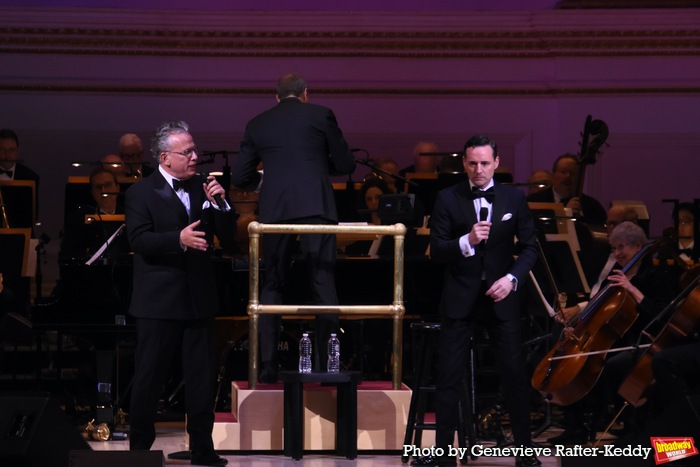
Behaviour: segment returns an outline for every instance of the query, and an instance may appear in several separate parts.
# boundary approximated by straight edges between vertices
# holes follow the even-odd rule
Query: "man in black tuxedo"
[[[458,421],[458,404],[461,385],[467,368],[469,347],[475,324],[479,322],[486,325],[497,356],[514,438],[516,446],[530,446],[530,385],[525,373],[525,363],[522,355],[518,297],[515,292],[537,260],[535,228],[524,194],[513,188],[494,183],[493,176],[499,162],[496,143],[480,134],[469,139],[464,147],[463,164],[469,180],[442,190],[438,193],[431,220],[431,259],[446,264],[443,290],[440,304],[441,326],[436,404],[436,447],[447,450],[453,443]],[[539,466],[537,457],[525,455],[517,458],[516,466]],[[454,458],[442,458],[439,462],[449,465],[454,464]],[[516,259],[515,236],[520,244]]]
[[[19,158],[19,147],[18,136],[14,131],[7,129],[0,129],[0,180],[29,180],[35,182],[36,209],[36,216],[38,216],[39,206],[39,184],[40,178],[37,173],[22,163]],[[7,211],[10,227],[26,227],[33,228],[33,224],[24,220],[28,220],[32,217],[24,212],[16,212],[12,202],[7,205]],[[27,206],[30,209],[31,202],[26,202],[19,205],[23,211]]]
[[[234,216],[228,204],[221,198],[223,209],[218,206],[216,198],[224,195],[224,188],[211,176],[204,178],[196,174],[197,149],[185,122],[167,122],[158,128],[152,142],[152,151],[159,164],[155,173],[129,188],[126,195],[126,223],[129,241],[133,251],[133,289],[130,313],[136,318],[137,338],[136,364],[131,401],[130,449],[149,450],[156,436],[154,425],[159,395],[166,380],[174,356],[181,351],[186,400],[187,425],[192,465],[224,465],[228,462],[215,453],[211,436],[214,420],[217,362],[215,347],[215,315],[218,308],[216,282],[211,262],[213,238],[215,233],[225,249],[234,239]]]
[[[250,121],[246,128],[232,176],[232,184],[248,191],[256,190],[261,180],[261,174],[257,171],[258,163],[263,162],[264,178],[259,199],[259,219],[261,223],[338,224],[338,219],[330,176],[350,174],[354,171],[355,161],[332,110],[322,106],[308,103],[308,93],[305,80],[297,74],[286,74],[278,80],[276,97],[278,104]],[[314,302],[320,305],[337,305],[334,269],[336,254],[336,235],[301,235],[300,246],[309,268]],[[266,271],[261,296],[261,304],[281,304],[289,269],[294,235],[267,235],[261,239]],[[280,318],[276,315],[263,315],[260,319],[260,337],[262,364],[260,379],[263,383],[275,382],[277,377],[277,347]],[[322,370],[326,368],[327,338],[338,326],[338,316],[320,315],[316,321],[316,369]]]
[[[572,154],[564,154],[556,159],[553,165],[552,176],[552,186],[531,194],[527,198],[528,202],[557,202],[572,210],[572,215],[587,224],[602,226],[605,224],[607,214],[605,209],[597,199],[582,193],[580,197],[574,196],[580,168],[578,158]]]

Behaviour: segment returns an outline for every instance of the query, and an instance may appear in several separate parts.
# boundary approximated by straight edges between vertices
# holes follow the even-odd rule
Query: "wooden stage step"
[[[216,450],[283,450],[283,387],[281,383],[269,385],[259,383],[254,390],[248,389],[247,381],[233,381],[232,386],[232,413],[217,414],[213,432],[214,445]],[[361,383],[358,387],[358,450],[402,450],[407,415],[412,391],[404,384],[399,390],[393,390],[390,381],[369,381]],[[335,450],[335,422],[336,388],[317,384],[306,384],[304,388],[305,423],[304,450]]]

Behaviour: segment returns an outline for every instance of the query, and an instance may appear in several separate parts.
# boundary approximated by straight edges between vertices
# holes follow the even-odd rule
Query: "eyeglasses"
[[[198,149],[195,145],[195,147],[189,148],[181,152],[175,151],[164,151],[162,152],[169,153],[173,153],[184,156],[185,157],[191,158],[193,153],[194,154],[198,152]]]

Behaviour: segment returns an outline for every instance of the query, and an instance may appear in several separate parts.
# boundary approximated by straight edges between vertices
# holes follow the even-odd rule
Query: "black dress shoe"
[[[551,444],[558,445],[580,444],[584,444],[588,441],[587,431],[583,428],[577,428],[575,429],[567,429],[559,435],[554,437],[548,438],[547,442]]]
[[[438,458],[433,455],[429,455],[425,456],[416,458],[412,461],[411,461],[410,465],[415,466],[434,466],[438,465]]]
[[[534,456],[518,456],[516,458],[515,467],[538,467],[542,465],[538,458]]]
[[[193,465],[216,466],[223,466],[228,464],[228,460],[219,456],[215,452],[205,453],[207,454],[196,453],[192,452],[190,463]]]
[[[273,384],[277,383],[277,369],[276,365],[269,363],[264,362],[262,365],[259,377],[259,382],[265,384]]]

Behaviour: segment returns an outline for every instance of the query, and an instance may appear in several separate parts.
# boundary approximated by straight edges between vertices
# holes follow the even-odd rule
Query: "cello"
[[[660,318],[666,315],[670,309],[674,312],[659,333],[653,338],[644,332],[640,337],[640,341],[643,337],[651,337],[652,343],[640,357],[618,390],[618,394],[629,404],[639,407],[645,404],[648,398],[648,392],[654,381],[651,364],[653,356],[661,350],[680,344],[688,337],[700,329],[700,268],[696,267],[685,272],[680,282],[687,284],[683,290],[658,317]],[[691,280],[688,275],[694,276]]]
[[[601,374],[607,353],[615,342],[630,328],[638,316],[637,304],[627,290],[607,284],[568,325],[573,328],[573,332],[569,334],[562,332],[558,341],[534,370],[531,383],[548,401],[565,406],[576,402],[585,396],[594,386]],[[634,267],[649,253],[657,248],[661,241],[645,245],[621,271],[626,274]]]

